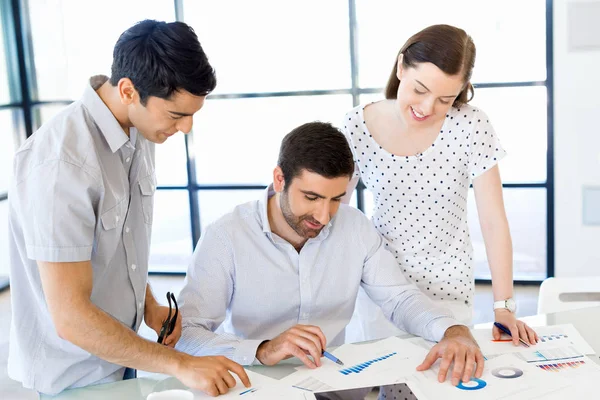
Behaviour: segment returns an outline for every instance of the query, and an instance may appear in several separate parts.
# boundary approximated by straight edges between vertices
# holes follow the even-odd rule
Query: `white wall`
[[[568,50],[568,29],[567,12],[569,0],[554,0],[554,141],[555,163],[555,272],[556,276],[600,275],[600,226],[584,226],[582,222],[582,189],[584,185],[600,186],[600,49],[572,52]]]

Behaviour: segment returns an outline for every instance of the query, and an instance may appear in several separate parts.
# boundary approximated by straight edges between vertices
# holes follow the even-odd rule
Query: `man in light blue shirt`
[[[45,124],[26,141],[16,154],[14,164],[14,180],[9,197],[12,321],[10,332],[8,371],[10,377],[21,382],[24,386],[46,394],[55,394],[67,389],[124,379],[127,367],[174,375],[184,383],[214,395],[225,392],[236,383],[227,370],[236,371],[247,384],[247,377],[242,367],[224,358],[198,358],[172,350],[181,330],[180,320],[162,345],[136,335],[143,320],[158,333],[169,312],[156,301],[147,281],[149,251],[156,184],[154,146],[179,131],[189,133],[193,116],[203,106],[205,97],[217,85],[214,72],[193,30],[182,22],[168,23],[148,20],[140,22],[123,33],[115,47],[111,77],[95,76],[91,78],[82,97]]]
[[[340,203],[354,169],[352,154],[342,133],[329,124],[316,122],[297,127],[283,139],[278,164],[273,173],[273,183],[259,200],[240,205],[207,228],[194,253],[180,297],[184,331],[176,348],[194,355],[224,355],[243,365],[259,364],[272,365],[295,355],[311,369],[320,366],[321,353],[328,343],[335,345],[342,344],[345,328],[353,313],[358,290],[361,286],[396,326],[411,333],[438,342],[418,369],[428,369],[438,358],[443,357],[438,379],[444,381],[450,364],[454,362],[452,379],[455,385],[461,379],[468,381],[474,372],[478,378],[483,370],[483,356],[468,329],[457,322],[448,311],[438,308],[417,288],[406,280],[371,221],[358,210]]]

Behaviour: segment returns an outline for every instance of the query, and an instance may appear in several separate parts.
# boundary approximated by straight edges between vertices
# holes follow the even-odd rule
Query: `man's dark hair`
[[[114,47],[110,83],[115,87],[121,78],[129,78],[132,82],[139,94],[141,103],[145,105],[148,97],[152,96],[167,99],[176,91],[183,90],[197,96],[204,96],[213,91],[216,86],[216,78],[215,73],[204,52],[193,29],[183,22],[173,22],[169,23],[152,20],[144,20],[136,24],[122,33]]]
[[[344,176],[352,177],[354,170],[353,156],[347,140],[340,131],[329,123],[319,122],[310,122],[297,127],[284,137],[279,151],[278,165],[282,170],[286,182],[285,189],[286,191],[294,178],[302,173],[304,169],[328,178],[336,178]]]

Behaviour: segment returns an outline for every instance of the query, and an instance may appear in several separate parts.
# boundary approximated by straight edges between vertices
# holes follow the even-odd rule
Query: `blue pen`
[[[251,389],[248,389],[240,393],[239,394],[239,395],[243,395],[247,393],[255,392],[258,389],[253,388],[249,388]]]
[[[508,335],[512,337],[510,330],[503,325],[497,322],[494,322],[494,325],[503,332]],[[526,343],[523,339],[519,338],[520,343],[521,343],[526,347],[530,347],[528,343]]]
[[[344,364],[343,362],[336,357],[330,353],[324,350],[323,349],[322,355],[327,358],[336,363],[343,366]]]

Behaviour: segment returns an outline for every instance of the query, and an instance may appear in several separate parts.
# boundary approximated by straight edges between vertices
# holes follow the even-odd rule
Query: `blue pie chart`
[[[461,380],[459,383],[456,387],[462,390],[478,390],[484,388],[487,384],[484,380],[477,378],[472,377],[470,383],[464,384]],[[472,381],[476,383],[476,385],[472,385]]]

